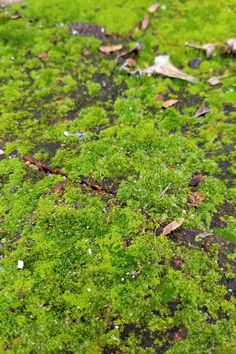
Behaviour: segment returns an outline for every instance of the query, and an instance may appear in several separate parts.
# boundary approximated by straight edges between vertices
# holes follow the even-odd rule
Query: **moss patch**
[[[119,0],[83,1],[31,0],[0,11],[0,132],[0,247],[1,255],[0,306],[0,352],[15,353],[191,353],[235,353],[235,248],[235,143],[235,83],[234,58],[217,54],[207,61],[203,54],[184,46],[185,41],[201,43],[222,42],[235,35],[234,0],[207,1],[200,4],[196,1],[162,1],[160,9],[150,17],[150,25],[145,32],[138,30],[139,24],[151,3],[147,0],[123,1]],[[169,53],[174,64],[200,79],[195,85],[168,78],[130,76],[120,70],[114,55],[104,55],[97,50],[100,45],[123,43],[125,49],[132,48],[138,40],[144,45],[136,61],[141,68],[151,65],[156,54]],[[80,21],[103,26],[116,36],[76,36],[71,33],[71,24]],[[25,154],[64,172],[65,176],[46,173],[35,165],[23,162]],[[185,219],[183,226],[169,237],[160,234],[168,223],[181,217]],[[205,198],[197,208],[189,208],[189,192],[204,194]],[[203,100],[211,109],[211,113],[199,118],[193,117]],[[188,181],[198,172],[207,176],[197,187],[190,187]],[[211,88],[206,79],[214,75],[224,76],[221,85]],[[163,100],[178,99],[178,104],[166,110],[162,109]],[[190,69],[188,62],[199,56],[202,60],[199,69]],[[24,260],[24,270],[17,270],[17,260]],[[10,19],[17,9],[22,17],[16,20]]]

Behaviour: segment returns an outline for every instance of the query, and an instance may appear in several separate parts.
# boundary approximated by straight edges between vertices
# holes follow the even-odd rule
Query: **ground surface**
[[[0,285],[0,352],[13,353],[197,353],[236,353],[235,314],[235,200],[236,193],[235,128],[236,107],[235,58],[231,55],[223,55],[217,51],[209,61],[202,52],[184,46],[185,42],[206,43],[213,42],[222,43],[236,35],[235,0],[182,1],[163,0],[159,9],[150,15],[150,24],[146,30],[138,29],[140,22],[148,12],[150,0],[90,0],[33,0],[0,10],[0,230],[1,270]],[[124,49],[133,48],[138,41],[144,45],[136,59],[139,67],[144,68],[152,64],[156,55],[167,53],[174,64],[189,74],[200,78],[196,84],[162,77],[132,76],[121,70],[115,59],[118,53],[104,54],[97,51],[100,45],[123,44]],[[107,34],[88,26],[77,36],[71,33],[71,23],[82,22],[104,26]],[[183,226],[166,236],[161,233],[170,222],[184,218]],[[203,101],[212,111],[198,118],[193,116]],[[204,200],[190,208],[189,192],[204,196]],[[191,186],[190,179],[197,174],[203,174],[205,178],[197,186]],[[212,76],[221,76],[220,85],[210,87],[207,81]],[[178,99],[175,106],[163,110],[163,102],[169,99]],[[191,68],[188,62],[197,58],[202,59],[198,69]],[[23,270],[16,269],[19,260],[25,261]]]

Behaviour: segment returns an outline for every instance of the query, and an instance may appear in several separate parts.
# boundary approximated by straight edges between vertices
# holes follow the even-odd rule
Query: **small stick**
[[[171,183],[169,183],[165,189],[160,193],[159,198],[160,199],[162,199],[163,198],[165,194],[171,186]]]

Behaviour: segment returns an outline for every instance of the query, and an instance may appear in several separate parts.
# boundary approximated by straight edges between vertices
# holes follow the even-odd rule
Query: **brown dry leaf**
[[[175,258],[172,258],[171,262],[174,269],[181,269],[185,262],[182,258],[178,257],[173,257]]]
[[[182,218],[177,221],[173,221],[164,228],[162,234],[166,236],[167,235],[168,235],[173,231],[180,227],[183,223],[184,222],[184,218]]]
[[[117,45],[109,46],[101,46],[99,47],[99,51],[105,54],[109,54],[120,50],[123,48],[123,45],[121,44]]]
[[[141,30],[146,30],[148,28],[150,21],[150,19],[148,15],[145,15],[141,23],[141,27],[140,25]]]
[[[216,44],[212,43],[208,43],[203,45],[199,45],[192,43],[186,42],[185,45],[186,46],[190,47],[204,51],[208,59],[209,58],[213,55],[213,54],[217,46]]]
[[[209,85],[214,86],[221,84],[220,83],[220,79],[219,81],[218,77],[214,76],[210,78],[207,80],[207,81]]]
[[[195,207],[197,208],[202,200],[203,200],[207,197],[203,194],[201,194],[194,192],[190,192],[189,195],[189,202],[191,202],[187,205],[190,207]]]
[[[135,67],[136,65],[137,64],[135,59],[131,58],[127,58],[124,64],[128,67]]]
[[[194,116],[196,118],[197,118],[211,112],[211,109],[206,106],[204,102],[202,104],[196,112]]]
[[[160,55],[155,58],[154,65],[147,68],[147,69],[139,71],[140,74],[155,75],[159,74],[167,77],[176,78],[193,83],[197,82],[199,80],[198,79],[192,76],[186,74],[177,68],[170,62],[169,57],[168,55]]]
[[[148,10],[150,13],[153,13],[157,11],[158,8],[159,10],[160,4],[159,3],[155,3],[149,7]]]
[[[38,59],[42,60],[43,61],[47,59],[48,53],[44,51],[45,52],[43,52],[38,55]]]
[[[122,52],[122,53],[117,56],[116,60],[118,63],[122,63],[125,59],[133,58],[132,59],[136,58],[136,57],[141,49],[142,48],[142,44],[139,42],[137,42],[134,48],[131,49],[127,51]]]
[[[190,179],[189,184],[191,186],[198,186],[200,183],[201,182],[207,177],[201,173],[196,175]]]
[[[179,101],[175,99],[171,99],[166,101],[165,101],[162,106],[162,107],[166,109],[174,105]]]

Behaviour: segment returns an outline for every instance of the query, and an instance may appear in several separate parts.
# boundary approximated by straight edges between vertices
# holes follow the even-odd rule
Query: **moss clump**
[[[136,28],[151,4],[149,0],[121,1],[83,1],[31,1],[0,10],[0,95],[0,224],[1,270],[0,291],[0,352],[15,353],[180,353],[235,353],[235,299],[232,295],[234,290],[235,234],[235,128],[233,124],[236,110],[235,103],[234,63],[231,57],[217,55],[207,61],[202,54],[184,46],[184,42],[223,42],[234,35],[236,28],[233,9],[235,0],[209,0],[201,5],[196,1],[163,1],[160,10],[151,16],[150,26],[144,33]],[[150,65],[156,54],[168,53],[174,63],[200,79],[195,85],[166,78],[129,76],[117,69],[115,58],[98,52],[100,44],[120,43],[131,49],[137,40],[144,44],[137,61],[143,67]],[[102,40],[92,37],[72,36],[69,26],[76,21],[99,24],[118,37]],[[182,229],[164,237],[161,232],[168,223],[181,217],[185,219]],[[197,208],[189,208],[189,192],[204,194],[205,198]],[[194,118],[194,114],[204,100],[212,112],[203,117]],[[209,89],[207,78],[214,75],[224,75],[221,85]],[[196,187],[189,187],[189,179],[197,173],[203,173],[207,177]],[[195,72],[188,65],[188,61],[199,55],[203,62]],[[179,99],[177,106],[162,110],[163,101],[171,98]],[[23,161],[24,154],[40,160],[41,168]],[[49,164],[52,170],[62,169],[62,175],[44,172],[43,164]],[[12,21],[11,16],[17,9],[22,18]],[[21,272],[16,267],[19,260],[24,260],[24,268]]]

